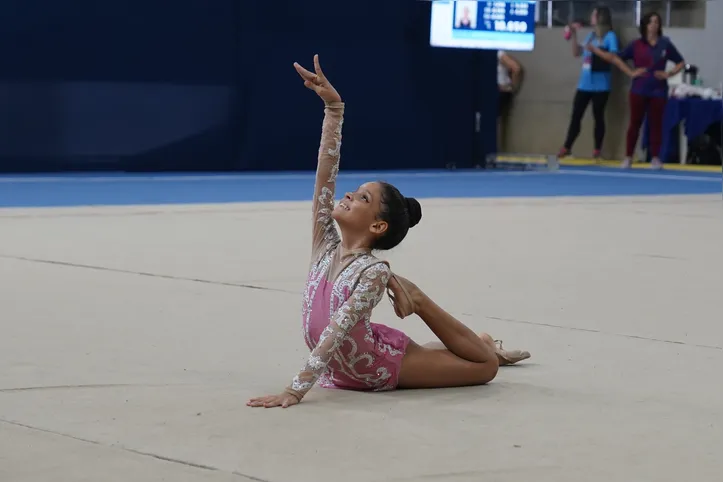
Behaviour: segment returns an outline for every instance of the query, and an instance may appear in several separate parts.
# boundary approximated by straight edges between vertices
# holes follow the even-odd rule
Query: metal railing
[[[652,3],[661,4],[659,9],[663,22],[663,27],[672,27],[671,18],[674,12],[673,4],[694,3],[699,3],[704,5],[706,0],[662,0],[658,2],[653,2],[641,0],[633,1],[618,1],[609,2],[594,0],[537,0],[536,21],[538,28],[548,28],[565,25],[573,21],[579,20],[582,16],[576,15],[575,10],[585,10],[585,15],[589,15],[594,7],[599,4],[607,5],[611,8],[613,16],[633,16],[632,20],[628,26],[637,28],[644,13],[644,7],[646,3]],[[568,18],[556,18],[554,5],[560,6],[565,5],[566,12],[563,16]],[[633,11],[623,11],[610,5],[610,2],[619,6],[631,6]],[[619,25],[624,25],[625,22],[615,22]],[[687,27],[683,25],[675,25],[681,27]]]

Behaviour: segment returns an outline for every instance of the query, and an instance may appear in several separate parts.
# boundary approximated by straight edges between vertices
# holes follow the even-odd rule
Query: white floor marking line
[[[637,178],[663,180],[688,181],[701,182],[711,182],[720,183],[723,187],[723,174],[719,177],[705,176],[699,176],[687,174],[672,174],[672,175],[649,173],[606,172],[590,171],[564,171],[564,174],[587,176],[610,177]]]

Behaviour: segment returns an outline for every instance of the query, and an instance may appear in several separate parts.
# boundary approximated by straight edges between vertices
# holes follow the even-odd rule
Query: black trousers
[[[589,103],[592,102],[593,107],[594,125],[594,145],[596,150],[601,150],[603,139],[605,135],[605,109],[609,96],[609,92],[594,92],[577,90],[574,99],[572,112],[566,140],[564,146],[567,150],[571,149],[580,132],[581,122]]]
[[[500,92],[498,100],[498,113],[497,117],[499,118],[506,114],[510,107],[512,100],[513,95],[512,92]]]

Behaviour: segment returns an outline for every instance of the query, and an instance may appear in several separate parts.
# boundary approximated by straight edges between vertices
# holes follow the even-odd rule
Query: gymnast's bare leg
[[[438,388],[459,386],[482,385],[488,383],[494,379],[500,366],[513,364],[531,357],[528,352],[519,350],[511,351],[504,350],[490,335],[483,333],[479,335],[444,310],[414,284],[395,274],[389,287],[394,294],[395,310],[415,313],[424,321],[440,340],[421,346],[411,341],[403,359],[399,379],[399,388]]]

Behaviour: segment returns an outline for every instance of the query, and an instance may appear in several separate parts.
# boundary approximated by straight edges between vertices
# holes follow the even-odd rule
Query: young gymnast
[[[339,169],[344,105],[339,94],[324,75],[316,55],[314,59],[315,74],[294,63],[306,87],[315,92],[326,103],[313,201],[313,235],[312,258],[303,301],[302,318],[305,340],[311,352],[306,364],[281,394],[250,399],[246,405],[253,407],[288,407],[299,403],[315,383],[328,388],[379,391],[401,388],[434,388],[482,385],[494,379],[500,365],[509,365],[530,357],[529,352],[504,350],[501,344],[487,334],[478,335],[437,305],[413,283],[392,273],[388,264],[372,255],[372,250],[388,250],[398,245],[421,218],[421,205],[413,198],[406,198],[393,186],[384,182],[370,182],[362,185],[335,205],[335,182]],[[420,346],[399,330],[370,322],[372,311],[383,297],[386,290],[398,317],[403,318],[413,313],[421,317],[441,342]]]

